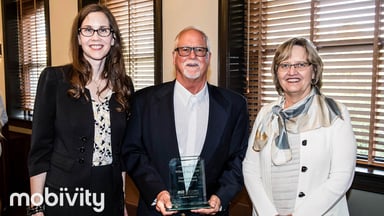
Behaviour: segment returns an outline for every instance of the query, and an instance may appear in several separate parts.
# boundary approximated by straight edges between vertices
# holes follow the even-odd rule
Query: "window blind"
[[[244,60],[244,0],[224,0],[219,2],[219,17],[221,18],[219,21],[219,63],[219,85],[222,87],[228,88],[237,92],[243,94],[246,86]]]
[[[117,20],[124,44],[123,49],[125,60],[126,71],[131,78],[134,84],[135,90],[137,90],[154,84],[155,75],[154,30],[154,0],[104,0],[103,2],[111,11]]]
[[[20,73],[19,71],[21,102],[22,110],[29,112],[33,110],[34,100],[36,93],[37,84],[40,73],[47,65],[47,49],[45,15],[44,0],[20,0],[18,2],[19,36],[20,37],[18,46],[19,52],[19,63]]]
[[[384,3],[379,0],[342,0],[338,1],[328,0],[281,0],[277,1],[253,0],[247,0],[246,17],[246,49],[249,86],[247,87],[251,118],[254,120],[261,106],[276,99],[277,94],[272,81],[272,76],[270,71],[271,63],[277,45],[291,37],[296,36],[308,38],[316,45],[324,63],[322,92],[326,95],[335,99],[345,104],[349,110],[358,146],[358,163],[380,166],[384,166],[384,53],[382,44],[384,37],[384,22],[382,18],[384,11]]]

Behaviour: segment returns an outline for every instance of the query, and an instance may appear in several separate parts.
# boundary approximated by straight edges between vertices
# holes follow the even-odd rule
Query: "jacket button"
[[[79,148],[79,151],[82,153],[86,152],[85,151],[85,147],[83,146]]]
[[[87,142],[87,137],[84,136],[80,138],[82,142]]]
[[[305,193],[301,192],[300,192],[298,196],[299,198],[300,196],[300,198],[305,196]]]
[[[84,158],[79,158],[78,161],[81,165],[82,164],[84,163]]]
[[[301,169],[302,172],[305,172],[309,169],[305,166],[302,166]]]
[[[307,140],[303,140],[302,143],[303,146],[306,146],[307,144]]]

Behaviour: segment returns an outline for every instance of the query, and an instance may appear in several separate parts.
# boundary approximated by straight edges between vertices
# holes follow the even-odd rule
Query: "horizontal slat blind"
[[[42,70],[47,66],[47,43],[44,7],[44,0],[20,0],[18,9],[20,25],[19,30],[20,39],[19,42],[19,57],[20,79],[21,101],[22,110],[29,112],[33,110],[34,102],[38,79]]]
[[[250,81],[249,90],[250,105],[257,104],[256,108],[251,106],[250,110],[258,110],[264,104],[276,99],[276,92],[273,85],[270,67],[276,46],[287,39],[296,36],[305,37],[311,40],[317,46],[324,63],[323,82],[322,93],[342,102],[348,107],[357,141],[359,162],[384,167],[384,67],[383,30],[384,22],[382,18],[384,5],[383,1],[363,0],[340,0],[294,1],[284,0],[274,1],[248,0],[248,5],[247,32],[249,37],[247,41],[249,64],[249,77]]]
[[[358,145],[358,154],[361,159],[370,163],[368,157],[371,153],[371,160],[374,163],[383,156],[383,152],[369,150],[374,148],[371,142],[376,138],[370,128],[371,124],[375,124],[375,116],[371,119],[371,113],[376,111],[371,109],[372,93],[378,93],[371,90],[374,86],[372,78],[377,71],[374,71],[375,66],[373,65],[374,57],[373,53],[375,48],[374,44],[375,16],[375,2],[371,0],[366,1],[320,1],[315,10],[316,14],[316,27],[317,31],[314,33],[315,43],[320,48],[319,51],[324,61],[324,71],[323,78],[324,82],[323,93],[336,99],[348,106]]]
[[[133,81],[136,90],[149,86],[154,84],[154,70],[155,66],[154,57],[154,0],[105,0],[104,3],[112,12],[116,18],[120,29],[124,44],[124,48],[125,64],[128,75],[130,75]]]
[[[243,0],[228,0],[228,20],[221,20],[229,25],[225,28],[229,33],[225,33],[228,37],[228,42],[227,47],[225,50],[222,46],[222,51],[227,50],[226,53],[226,63],[224,63],[220,66],[226,69],[225,72],[225,87],[233,90],[239,93],[243,93],[246,86],[244,60],[244,5]]]

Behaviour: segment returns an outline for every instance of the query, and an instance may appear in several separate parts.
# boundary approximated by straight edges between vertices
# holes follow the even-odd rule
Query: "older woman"
[[[272,64],[272,70],[275,87],[280,96],[277,100],[264,106],[259,112],[254,124],[249,140],[249,145],[243,164],[245,184],[253,205],[253,215],[271,216],[276,215],[333,215],[344,216],[349,214],[345,195],[353,180],[356,156],[356,143],[350,120],[349,113],[345,105],[323,95],[320,91],[322,80],[323,63],[313,44],[304,38],[293,38],[286,41],[277,48]]]

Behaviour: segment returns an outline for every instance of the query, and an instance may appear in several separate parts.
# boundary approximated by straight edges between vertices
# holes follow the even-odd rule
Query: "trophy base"
[[[170,208],[166,208],[167,211],[178,211],[189,210],[205,208],[211,208],[209,204],[207,203],[204,203],[200,204],[195,204],[187,205],[189,204],[184,204],[181,206],[173,206]]]

